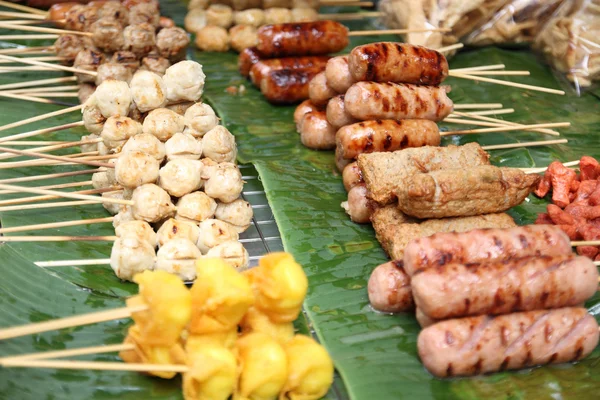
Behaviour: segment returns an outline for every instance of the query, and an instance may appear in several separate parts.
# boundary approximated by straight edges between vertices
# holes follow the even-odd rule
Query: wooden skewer
[[[65,197],[64,195],[60,196],[58,195],[43,195],[39,196],[35,196],[23,197],[14,199],[4,200],[0,201],[0,206],[6,206],[27,203],[44,202],[42,201],[53,200]],[[106,187],[108,188],[93,189],[89,189],[77,191],[69,192],[56,192],[67,194],[70,196],[75,195],[82,195],[99,194],[108,192],[112,192],[122,189],[119,187]],[[45,190],[49,190],[51,189],[33,188],[27,187],[27,189]],[[15,192],[19,192],[18,190],[14,190]]]
[[[471,75],[475,75],[479,76],[483,75],[487,75],[491,76],[496,75],[517,76],[529,76],[531,72],[527,71],[473,71],[468,73]]]
[[[529,173],[539,173],[544,172],[549,168],[547,167],[542,167],[540,168],[520,168],[521,170],[526,172]],[[574,167],[579,165],[580,161],[578,160],[574,161],[562,163],[563,166],[568,167]]]
[[[509,126],[488,128],[468,130],[451,131],[445,132],[440,133],[441,136],[447,136],[457,134],[476,134],[481,133],[500,132],[504,132],[518,130],[531,130],[536,128],[559,127],[566,127],[570,126],[570,122],[564,122],[560,123],[556,123],[536,124],[529,125]]]
[[[60,36],[59,35],[53,34],[26,34],[22,35],[0,35],[0,40],[27,40],[52,39],[56,39]]]
[[[452,118],[448,117],[443,120],[443,122],[447,122],[451,123],[469,125],[483,126],[492,127],[507,126],[507,124],[498,123],[490,122],[486,122],[478,120],[473,120],[461,118]]]
[[[77,187],[92,185],[92,181],[90,179],[89,181],[73,182],[66,183],[60,184],[49,185],[36,187],[36,188],[43,189],[59,189]],[[10,190],[0,190],[0,194],[11,194],[18,193],[18,192]],[[2,231],[1,227],[0,229],[0,233]]]
[[[18,89],[11,90],[11,92],[16,93],[22,94],[29,93],[36,93],[55,92],[67,90],[78,90],[80,86],[76,85],[64,85],[62,86],[50,86],[30,88]]]
[[[551,145],[558,144],[564,144],[569,141],[566,139],[558,139],[555,140],[527,142],[508,144],[494,145],[482,146],[482,150],[483,149],[487,151],[490,150],[507,149],[525,147],[531,147]]]
[[[5,125],[0,126],[0,131],[8,130],[9,129],[24,125],[42,120],[60,115],[68,113],[75,111],[79,111],[83,108],[83,104],[75,106],[40,115],[23,120]],[[11,138],[10,140],[16,140]],[[7,139],[8,137],[2,138]]]
[[[29,225],[16,227],[4,228],[0,228],[0,233],[10,233],[21,232],[31,230],[41,230],[59,228],[74,226],[93,224],[102,223],[109,223],[113,221],[114,217],[106,217],[104,218],[97,218],[93,219],[79,220],[41,224]]]
[[[66,177],[78,176],[81,175],[92,174],[98,172],[103,172],[107,170],[103,168],[99,168],[97,169],[93,169],[87,170],[58,173],[49,174],[15,178],[4,179],[0,180],[0,183],[15,183],[26,182]]]
[[[41,152],[45,152],[57,150],[79,146],[98,143],[102,141],[102,138],[96,138],[98,139],[84,140],[62,143],[61,144],[45,146],[34,148],[29,149],[29,151],[43,153]],[[19,157],[19,155],[11,154],[0,154],[0,160],[10,159],[12,158]]]
[[[495,122],[500,123],[511,126],[517,126],[521,125],[521,124],[510,121],[503,120],[489,117],[482,116],[481,114],[477,115],[473,113],[469,113],[457,112],[452,112],[460,117],[468,117],[484,121]],[[549,129],[535,129],[534,131],[556,136],[561,134],[559,132]]]
[[[472,117],[477,116],[494,115],[505,114],[514,113],[515,110],[511,108],[507,109],[489,110],[480,111],[464,112],[465,113],[454,112],[448,116],[452,117],[463,116],[461,115]]]
[[[31,54],[36,53],[41,54],[50,52],[49,50],[53,48],[52,46],[39,46],[25,47],[21,46],[16,48],[2,49],[0,50],[0,54]]]
[[[68,241],[72,242],[87,241],[114,241],[118,238],[115,236],[0,236],[0,243],[5,242],[59,242]]]
[[[50,98],[75,98],[79,96],[80,95],[76,92],[33,92],[29,94],[28,95],[43,99]]]
[[[50,104],[57,104],[55,101],[30,95],[22,95],[9,92],[0,92],[0,97],[4,97],[16,99],[21,100],[30,101],[39,103]]]
[[[6,17],[24,19],[46,20],[46,16],[37,14],[28,13],[10,12],[4,11],[0,11],[0,17]]]
[[[50,68],[44,67],[30,66],[26,67],[22,66],[0,66],[0,72],[3,73],[23,72],[36,71],[49,71],[51,72],[56,70]]]
[[[77,81],[77,77],[71,76],[69,77],[54,78],[46,79],[29,81],[14,83],[10,84],[0,85],[0,90],[4,90],[22,88],[36,86],[41,86],[49,84],[69,82],[73,82]]]
[[[95,205],[102,204],[97,201],[89,201],[85,200],[83,201],[74,201],[58,202],[38,204],[23,205],[3,207],[0,208],[0,212],[19,211],[37,209],[55,208],[70,207],[85,205]]]
[[[132,363],[110,362],[77,361],[67,360],[18,360],[10,360],[3,363],[4,367],[48,368],[59,369],[94,370],[127,371],[148,372],[155,371],[184,373],[189,371],[189,367],[184,365],[166,364],[138,364]]]
[[[92,166],[104,167],[109,168],[114,168],[113,164],[94,161],[83,160],[79,159],[75,159],[64,156],[59,156],[24,150],[19,150],[6,147],[0,147],[0,151],[21,155],[27,156],[31,157],[44,158],[52,160],[68,162],[74,162]]]
[[[367,18],[371,18],[383,16],[382,12],[362,12],[357,13],[334,13],[320,14],[318,19],[325,20],[348,21],[361,20]]]
[[[53,267],[78,266],[103,265],[110,265],[110,259],[108,258],[106,259],[95,259],[73,260],[65,260],[47,261],[43,261],[35,262],[36,266],[44,268]]]
[[[8,19],[10,20],[2,20],[2,22],[9,23],[13,25],[28,25],[43,24],[47,23],[47,21],[41,20],[28,19],[24,20],[12,19]]]
[[[0,59],[9,60],[16,62],[38,66],[46,67],[55,69],[74,73],[78,73],[85,74],[93,76],[97,76],[97,72],[71,67],[55,64],[48,63],[37,61],[30,60],[26,58],[22,58],[5,55],[0,55]]]
[[[39,61],[63,61],[67,59],[65,57],[55,56],[39,56],[37,57],[27,57],[27,59]],[[15,62],[4,60],[0,60],[0,64],[11,64]]]
[[[124,351],[136,349],[133,344],[116,344],[114,345],[106,345],[72,349],[53,351],[47,351],[11,356],[0,358],[0,365],[4,365],[4,363],[8,361],[25,360],[35,360],[52,359],[69,357],[104,353]]]
[[[325,6],[346,6],[367,7],[373,7],[374,3],[373,2],[363,1],[338,1],[326,0],[322,0],[321,2],[320,0],[320,5]]]
[[[130,317],[133,313],[146,310],[146,304],[134,307],[126,307],[75,316],[56,319],[44,322],[34,323],[4,329],[0,330],[0,340],[12,338],[55,330],[97,323]]]
[[[95,201],[99,203],[107,203],[125,205],[131,206],[135,204],[132,200],[127,200],[89,195],[66,192],[54,191],[56,190],[40,189],[4,184],[0,184],[0,189],[13,190],[25,193],[30,193],[44,195],[55,196],[59,198],[69,198],[73,199]]]
[[[99,151],[93,151],[91,152],[70,154],[63,156],[69,160],[62,161],[46,160],[41,160],[37,159],[31,160],[0,163],[0,169],[6,169],[11,168],[11,169],[23,167],[42,166],[71,165],[79,165],[86,164],[87,161],[97,161],[108,160],[117,157],[113,154],[103,155],[98,155]]]
[[[593,246],[600,245],[600,240],[593,240],[589,241],[572,241],[571,244],[573,247],[586,246]]]
[[[0,143],[3,143],[20,139],[39,135],[78,127],[84,125],[83,121],[77,121],[79,122],[74,122],[61,125],[53,127],[36,130],[8,136],[0,138]]]
[[[50,145],[66,143],[65,141],[8,141],[3,143],[4,145],[13,146],[17,146],[26,147],[33,146]]]
[[[469,67],[453,69],[450,71],[456,72],[460,72],[469,73],[473,71],[484,71],[491,70],[504,69],[506,65],[502,64],[495,64],[493,65],[487,65],[483,66]]]
[[[456,44],[447,46],[437,49],[438,52],[441,53],[449,52],[450,51],[459,49],[464,47],[464,44],[460,43],[458,43]]]
[[[351,37],[362,36],[383,35],[402,34],[418,32],[422,32],[441,31],[437,29],[444,29],[442,28],[436,28],[428,29],[425,28],[421,29],[398,29],[376,30],[354,31],[348,32],[348,36]]]
[[[470,104],[454,104],[453,108],[456,110],[459,109],[502,109],[503,107],[504,106],[500,103],[474,103]]]
[[[480,76],[471,75],[463,73],[449,72],[449,76],[452,76],[458,78],[479,81],[514,87],[531,90],[560,95],[564,95],[565,91],[531,85],[523,84],[491,78],[487,78]]]
[[[1,6],[21,11],[31,14],[36,14],[41,15],[45,17],[48,15],[48,12],[35,8],[21,5],[6,1],[0,1],[0,6]]]
[[[60,35],[68,34],[72,35],[87,36],[93,36],[93,34],[89,32],[75,31],[71,30],[67,30],[52,28],[32,26],[11,25],[10,23],[0,22],[0,28],[9,29],[16,29],[24,31],[38,32],[45,33],[52,33]]]

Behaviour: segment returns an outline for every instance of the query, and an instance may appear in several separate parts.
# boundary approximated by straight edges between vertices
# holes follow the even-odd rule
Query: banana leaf
[[[297,326],[300,331],[313,332],[332,354],[339,376],[327,397],[333,399],[519,399],[542,398],[582,399],[596,397],[600,382],[600,349],[580,363],[530,369],[472,378],[439,380],[427,373],[417,357],[416,342],[419,328],[412,314],[388,315],[374,312],[368,305],[366,286],[372,268],[387,260],[370,226],[351,223],[340,206],[346,195],[331,152],[312,151],[302,146],[292,120],[293,107],[270,106],[255,88],[237,73],[235,53],[214,54],[191,51],[190,56],[202,63],[207,77],[204,97],[215,109],[227,127],[236,135],[240,163],[253,164],[260,176],[257,188],[263,185],[285,247],[304,267],[311,282],[302,317]],[[135,285],[119,281],[107,266],[71,268],[37,268],[33,261],[56,259],[107,258],[111,243],[67,242],[63,243],[11,243],[0,245],[0,327],[122,306],[124,297],[136,291]],[[450,78],[451,97],[457,104],[498,102],[517,110],[508,120],[531,123],[571,121],[572,127],[560,130],[570,143],[558,146],[492,151],[492,162],[497,165],[520,167],[546,166],[551,160],[572,161],[585,154],[600,157],[597,130],[600,126],[600,101],[594,93],[560,96]],[[179,381],[163,381],[131,373],[21,369],[1,369],[0,374],[0,399],[106,399],[181,398]],[[129,321],[122,320],[0,342],[0,356],[29,352],[118,343],[122,340]],[[451,62],[451,68],[502,63],[509,69],[525,69],[532,72],[526,83],[555,88],[559,85],[549,68],[526,49],[488,48],[462,51]],[[2,227],[107,216],[101,205],[1,214]],[[538,133],[514,132],[445,137],[444,144],[476,141],[483,145],[550,139]],[[0,99],[0,120],[2,124],[59,109],[55,106]],[[525,203],[509,211],[519,224],[532,223],[538,213],[543,211],[549,200],[529,197]],[[35,234],[112,235],[110,224],[66,228]],[[0,169],[0,179],[76,169],[67,166],[12,169]],[[1,136],[78,120],[76,113],[2,132]],[[186,5],[177,1],[162,2],[163,13],[182,23]],[[57,75],[40,73],[35,75],[0,75],[0,84]],[[44,136],[51,140],[77,140],[83,132],[82,128]],[[596,295],[587,305],[594,316],[600,312],[600,296]],[[117,361],[114,353],[87,358],[102,361]],[[246,91],[235,96],[225,89],[245,85]],[[372,23],[352,22],[352,29],[370,29]],[[457,129],[457,125],[441,124],[444,130]],[[372,39],[353,40],[353,46]],[[524,82],[523,78],[510,76],[509,80]],[[88,178],[74,177],[70,181],[82,181]]]

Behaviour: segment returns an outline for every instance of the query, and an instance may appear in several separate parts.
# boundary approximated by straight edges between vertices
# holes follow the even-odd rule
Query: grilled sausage
[[[413,310],[414,303],[411,291],[410,278],[403,269],[403,263],[400,259],[399,261],[391,261],[380,265],[373,270],[368,282],[368,295],[371,306],[376,310],[384,312],[394,313]]]
[[[356,162],[351,162],[353,163],[347,165],[343,170],[342,174],[343,182],[345,188],[347,192],[355,186],[361,183],[364,183],[360,170]]]
[[[360,122],[340,128],[336,135],[336,143],[342,150],[342,156],[347,159],[355,159],[359,154],[376,152],[393,151],[411,147],[434,146],[439,146],[441,139],[436,122],[425,120],[373,120]]]
[[[258,43],[257,48],[260,54],[266,58],[273,58],[291,56],[324,55],[341,51],[348,45],[348,29],[343,25],[337,22],[331,21],[314,21],[316,22],[292,23],[266,25],[258,29]]]
[[[447,169],[414,175],[395,192],[398,199],[398,206],[400,210],[409,215],[420,219],[479,215],[504,211],[521,203],[537,186],[541,176],[534,174],[528,174],[516,168],[502,168],[488,165],[462,169]]]
[[[598,343],[599,336],[597,321],[583,308],[562,308],[560,309],[524,312],[494,317],[484,316],[442,321],[421,331],[418,337],[418,353],[426,369],[437,377],[467,376],[492,372],[524,368],[538,365],[567,362],[582,359],[592,352]]]
[[[300,124],[301,128],[300,133],[301,141],[303,145],[309,148],[319,150],[326,150],[335,148],[335,130],[328,122],[324,111],[312,111],[304,115]]]
[[[271,59],[261,60],[255,63],[251,68],[249,74],[252,82],[259,88],[263,77],[271,71],[281,69],[296,69],[303,68],[318,67],[322,70],[325,66],[329,57],[325,56],[308,56],[304,57],[290,57],[275,59]]]
[[[53,21],[60,21],[59,25],[61,28],[65,24],[62,22],[66,17],[67,12],[76,5],[80,4],[76,2],[66,2],[64,3],[57,3],[52,5],[49,9],[46,19]]]
[[[368,223],[373,210],[366,195],[367,192],[364,184],[360,184],[353,187],[348,193],[348,200],[341,204],[342,207],[350,217],[353,222],[360,223]]]
[[[301,123],[303,118],[305,114],[315,111],[321,110],[313,104],[310,100],[305,100],[297,106],[294,115],[294,121],[296,125],[296,128],[299,134],[301,131]]]
[[[327,80],[324,72],[320,72],[310,81],[309,86],[309,97],[313,103],[319,106],[326,106],[329,100],[333,97],[337,95],[337,92],[328,86]]]
[[[428,85],[439,85],[448,75],[448,64],[445,56],[434,50],[419,46],[405,43],[385,42],[378,42],[355,47],[348,58],[349,71],[355,81],[366,81],[385,82],[406,83]]]
[[[344,126],[352,124],[358,121],[352,117],[346,112],[345,108],[344,95],[339,95],[329,100],[326,110],[327,118],[331,125],[336,128],[340,128]]]
[[[348,64],[348,56],[339,56],[330,59],[327,63],[325,71],[326,76],[329,86],[339,93],[345,93],[355,81],[350,72]]]
[[[349,88],[345,95],[345,108],[350,115],[359,120],[390,119],[396,120],[407,119],[428,119],[434,121],[440,121],[449,115],[453,109],[453,103],[447,96],[445,87],[422,86],[407,84],[364,82],[357,82]]]
[[[509,260],[474,264],[448,264],[419,271],[410,278],[415,303],[425,315],[435,319],[445,319],[465,316],[506,314],[510,312],[576,306],[594,295],[598,286],[598,270],[589,258],[581,256],[568,255],[555,257],[545,256],[535,256]]]
[[[274,104],[291,104],[303,101],[308,98],[308,87],[310,80],[320,72],[320,68],[310,67],[311,68],[293,69],[288,69],[272,70],[262,79],[260,88],[262,93],[268,101]]]
[[[256,48],[257,47],[245,48],[239,55],[238,58],[238,69],[241,75],[245,77],[248,77],[251,69],[253,65],[260,61],[260,56]]]
[[[417,307],[415,310],[415,316],[421,328],[425,328],[434,324],[438,322],[438,321],[433,319],[426,315]]]
[[[347,160],[342,157],[341,156],[340,151],[341,150],[336,147],[335,156],[335,161],[336,167],[341,173],[351,162],[352,161]]]
[[[431,236],[413,240],[406,247],[404,251],[404,267],[407,273],[411,276],[420,270],[450,263],[478,263],[482,262],[541,255],[552,256],[568,255],[572,253],[570,239],[558,226],[550,225],[529,225],[527,226],[504,229],[480,229],[462,233],[451,232],[445,233],[437,233]]]

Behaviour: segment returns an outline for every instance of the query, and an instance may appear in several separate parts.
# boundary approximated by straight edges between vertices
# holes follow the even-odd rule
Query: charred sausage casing
[[[570,255],[572,251],[569,237],[557,226],[551,225],[527,225],[527,226],[504,229],[480,229],[462,233],[453,232],[437,233],[431,236],[413,240],[406,247],[404,253],[404,267],[407,273],[411,276],[420,270],[450,263],[476,263],[488,261],[501,260],[507,257],[517,258],[529,256],[551,256]]]
[[[292,56],[321,55],[338,52],[344,49],[348,44],[348,29],[343,25],[337,22],[331,21],[316,21],[314,22],[277,24],[271,25],[265,25],[258,29],[258,43],[257,48],[260,54],[267,58],[272,58]]]
[[[326,150],[335,148],[335,130],[328,122],[324,111],[312,111],[304,115],[300,124],[301,128],[300,133],[302,144],[307,147],[318,150]]]
[[[251,80],[259,89],[263,77],[273,70],[282,69],[296,69],[316,67],[320,67],[321,71],[325,66],[329,57],[325,56],[307,56],[305,57],[290,57],[275,59],[270,59],[260,60],[251,67],[249,74]]]
[[[436,218],[477,215],[500,212],[504,211],[519,204],[536,188],[540,178],[537,174],[528,174],[516,168],[501,168],[487,165],[463,169],[447,169],[414,175],[395,192],[400,210],[409,215],[419,218]]]
[[[415,302],[424,314],[435,319],[445,319],[465,316],[506,314],[511,312],[577,306],[593,296],[598,286],[598,271],[592,261],[582,256],[567,255],[554,257],[544,256],[535,256],[503,261],[487,262],[476,264],[448,264],[419,271],[410,278]]]
[[[328,120],[332,126],[338,128],[358,122],[358,121],[348,114],[345,109],[344,95],[337,95],[328,101],[326,111]]]
[[[342,176],[344,186],[347,192],[351,190],[355,186],[361,183],[364,183],[364,180],[362,179],[362,175],[358,166],[357,162],[353,162],[349,164],[343,169]]]
[[[238,69],[241,75],[245,77],[248,77],[251,69],[253,65],[260,61],[260,56],[256,48],[257,47],[245,48],[239,55],[238,58]]]
[[[297,106],[294,112],[294,121],[299,134],[301,130],[301,123],[304,115],[310,112],[317,111],[321,110],[313,104],[310,100],[305,100]]]
[[[414,303],[411,291],[410,278],[405,272],[403,268],[403,263],[400,259],[399,261],[391,261],[380,265],[373,270],[368,282],[368,295],[371,306],[377,311],[394,313],[413,310]]]
[[[438,86],[448,75],[448,64],[446,59],[440,52],[420,46],[403,43],[387,42],[378,42],[355,47],[348,58],[349,69],[354,81],[366,81],[385,82],[406,83]]]
[[[308,98],[308,87],[310,80],[320,72],[320,68],[310,67],[312,68],[271,70],[267,75],[263,77],[260,88],[262,93],[269,102],[276,104],[291,104],[300,102]]]
[[[309,86],[309,97],[313,103],[319,106],[326,106],[329,100],[333,97],[337,95],[337,92],[328,86],[327,80],[325,76],[325,72],[320,72],[310,81]]]
[[[355,81],[350,72],[348,64],[348,56],[338,56],[330,59],[327,63],[325,73],[329,86],[339,93],[344,94]]]
[[[368,82],[357,82],[349,88],[345,95],[345,108],[350,115],[359,120],[390,119],[394,120],[411,119],[426,119],[434,121],[440,121],[449,115],[453,109],[453,102],[447,97],[446,87],[421,86],[410,84],[384,83]]]
[[[484,316],[450,320],[439,322],[421,331],[418,337],[418,353],[426,369],[437,377],[468,376],[492,372],[524,368],[532,366],[580,360],[590,354],[598,343],[599,335],[597,321],[583,308],[560,308],[562,309],[523,312],[494,317]]]
[[[341,148],[341,155],[347,159],[355,159],[359,154],[366,153],[401,150],[408,147],[439,146],[441,139],[436,122],[425,120],[373,120],[360,122],[340,128],[336,135],[337,146]]]

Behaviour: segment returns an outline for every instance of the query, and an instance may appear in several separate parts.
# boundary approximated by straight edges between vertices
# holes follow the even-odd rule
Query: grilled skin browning
[[[265,25],[258,29],[258,43],[257,48],[260,54],[267,58],[272,58],[294,56],[319,55],[324,55],[341,51],[348,45],[348,29],[342,24],[332,21],[314,21],[316,22],[292,23]]]
[[[380,265],[374,269],[368,282],[368,295],[371,306],[376,310],[383,312],[398,313],[396,312],[408,311],[414,308],[414,303],[411,291],[410,278],[403,269],[403,262],[400,260],[396,261],[391,261]]]
[[[424,314],[419,308],[415,308],[415,316],[421,328],[425,328],[434,324],[438,322]]]
[[[355,159],[359,154],[366,153],[401,150],[408,147],[439,146],[441,138],[436,123],[428,120],[375,120],[360,122],[340,128],[336,135],[336,145],[341,148],[341,153],[344,159]]]
[[[293,104],[304,100],[308,98],[308,85],[311,79],[320,72],[320,68],[310,67],[311,68],[293,69],[288,69],[272,70],[266,75],[262,79],[260,88],[262,93],[268,101],[274,104]]]
[[[309,97],[313,103],[319,106],[326,106],[329,100],[333,97],[337,95],[337,92],[328,85],[327,80],[325,76],[325,72],[320,72],[310,81],[309,86]]]
[[[389,42],[380,42],[355,47],[348,58],[349,71],[355,81],[393,82],[398,83],[406,83],[437,86],[448,77],[448,64],[446,59],[440,52],[420,46],[401,43]]]
[[[434,121],[440,121],[449,115],[453,109],[453,103],[447,96],[446,87],[423,86],[408,84],[364,82],[357,82],[349,88],[345,95],[345,108],[350,115],[359,120],[390,119],[394,120],[411,119],[426,119]]]
[[[524,368],[538,365],[567,362],[582,359],[592,352],[598,342],[599,337],[597,321],[583,308],[560,308],[562,309],[523,312],[494,317],[484,316],[450,320],[439,322],[421,331],[418,337],[418,353],[425,367],[434,375],[438,377],[468,376],[492,372]]]
[[[351,190],[354,186],[364,182],[362,178],[362,175],[358,166],[357,162],[353,162],[345,167],[342,173],[343,183],[345,188],[347,192]]]
[[[370,198],[380,204],[385,205],[391,203],[395,198],[394,192],[401,189],[411,175],[418,173],[424,173],[449,168],[468,168],[481,165],[489,165],[489,156],[477,143],[470,143],[463,146],[448,146],[444,147],[430,146],[405,149],[400,151],[365,154],[358,155],[358,164],[366,184]]]
[[[345,109],[344,99],[344,95],[337,95],[328,101],[326,111],[328,120],[333,127],[339,128],[359,121],[355,119],[348,114]]]
[[[315,111],[320,111],[320,108],[316,107],[310,100],[305,100],[297,106],[294,112],[294,121],[299,134],[301,130],[301,122],[305,114]]]
[[[590,259],[582,256],[567,255],[558,257],[536,256],[474,264],[448,264],[419,271],[411,277],[412,290],[415,302],[424,314],[435,319],[445,319],[465,316],[506,314],[513,312],[576,306],[584,302],[595,294],[598,286],[598,270]]]
[[[327,62],[325,73],[329,86],[339,93],[345,93],[355,82],[350,72],[348,64],[348,56],[337,56],[339,57],[334,57]]]
[[[301,128],[300,132],[301,136],[301,141],[303,145],[309,148],[320,150],[326,150],[335,148],[335,130],[328,122],[324,111],[312,111],[304,115],[300,124]]]
[[[253,65],[260,61],[260,56],[256,48],[257,47],[245,48],[239,55],[238,58],[238,69],[241,75],[245,77],[248,77],[251,69]]]
[[[572,251],[569,237],[556,225],[528,225],[507,229],[479,229],[464,233],[451,232],[445,233],[437,233],[431,236],[417,239],[410,242],[404,250],[404,267],[407,274],[411,276],[420,270],[451,263],[475,263],[530,256],[551,256],[570,255]]]
[[[536,188],[540,178],[538,174],[527,174],[519,169],[513,168],[503,168],[488,165],[462,169],[445,169],[411,176],[408,182],[404,182],[395,192],[400,210],[409,215],[419,218],[437,218],[478,215],[501,212],[520,204]]]
[[[322,70],[325,66],[329,57],[325,56],[307,56],[305,57],[288,57],[284,58],[259,60],[253,64],[250,70],[249,75],[253,84],[260,88],[260,85],[263,77],[273,70],[286,69],[297,69],[317,67]]]

